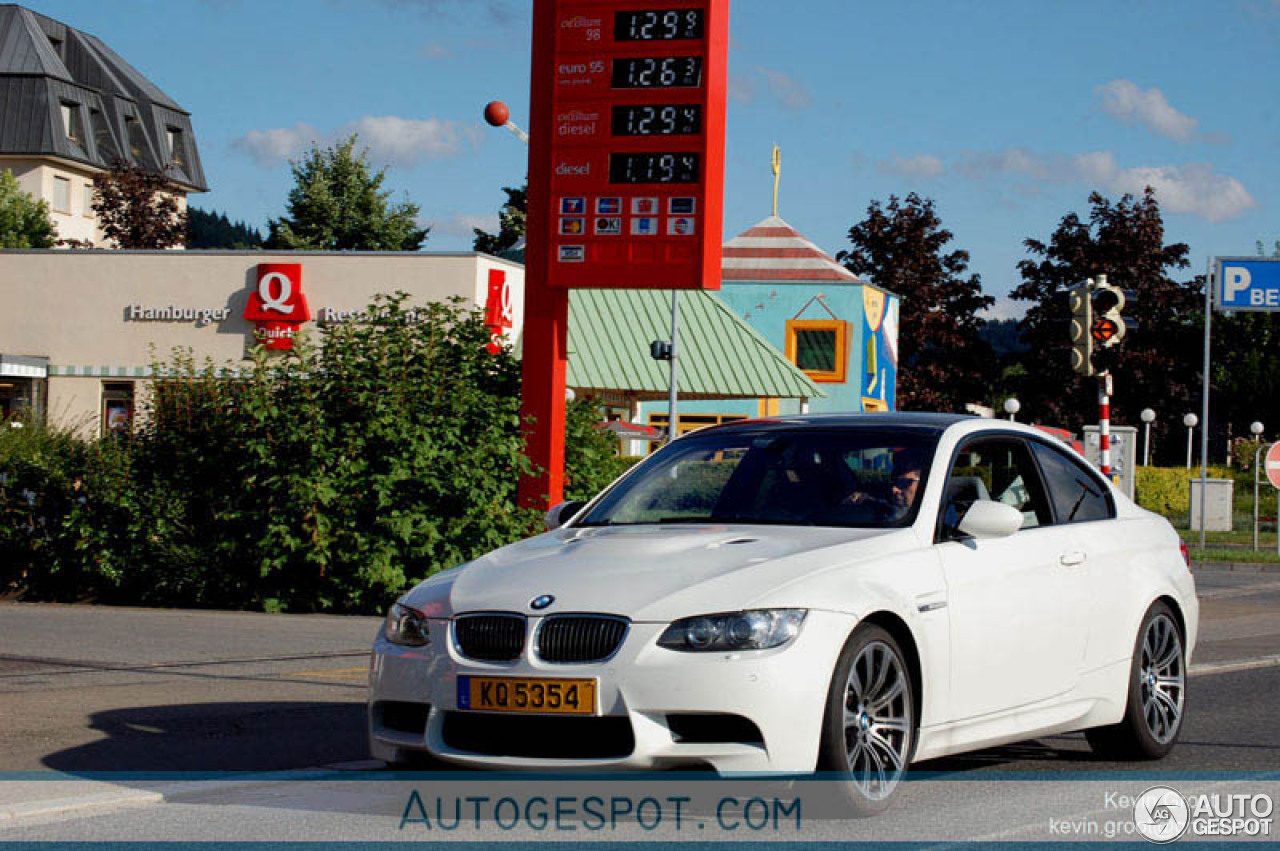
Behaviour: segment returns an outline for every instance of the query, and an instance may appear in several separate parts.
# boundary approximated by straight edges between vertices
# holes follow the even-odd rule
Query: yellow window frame
[[[797,357],[797,336],[800,331],[835,331],[835,368],[831,370],[802,370],[812,380],[818,383],[846,383],[848,369],[850,328],[848,322],[841,320],[800,320],[795,319],[786,321],[786,337],[785,352],[787,359],[798,366]]]

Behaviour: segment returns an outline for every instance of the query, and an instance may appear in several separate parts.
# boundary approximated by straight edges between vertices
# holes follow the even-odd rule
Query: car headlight
[[[395,644],[407,646],[425,646],[429,641],[429,632],[426,618],[422,613],[410,607],[397,602],[389,610],[384,623],[384,634],[387,640]]]
[[[784,645],[798,634],[807,612],[801,609],[747,610],[746,611],[698,616],[675,621],[663,633],[657,642],[660,647],[682,651],[730,651],[767,649]]]

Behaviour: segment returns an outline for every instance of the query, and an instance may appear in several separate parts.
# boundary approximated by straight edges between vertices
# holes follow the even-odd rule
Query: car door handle
[[[1059,560],[1061,565],[1070,567],[1079,565],[1085,562],[1087,558],[1086,554],[1081,551],[1070,551],[1061,554]]]

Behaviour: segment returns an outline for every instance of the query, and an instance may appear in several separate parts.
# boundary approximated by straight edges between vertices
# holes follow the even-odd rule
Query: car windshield
[[[909,525],[915,518],[935,439],[931,434],[846,429],[841,431],[727,432],[684,437],[658,453],[610,491],[576,526],[600,526],[669,523],[734,523],[884,528]]]

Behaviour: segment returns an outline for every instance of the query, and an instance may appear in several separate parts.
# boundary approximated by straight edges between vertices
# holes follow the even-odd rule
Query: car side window
[[[1059,523],[1085,522],[1110,518],[1115,516],[1114,504],[1104,485],[1084,465],[1057,448],[1036,441],[1032,443],[1037,459],[1040,463]]]
[[[1033,459],[1025,443],[1019,440],[1003,438],[986,438],[972,441],[962,446],[950,470],[943,497],[940,530],[943,537],[954,537],[957,527],[970,506],[977,500],[992,500],[1012,506],[1023,514],[1023,530],[1052,523],[1052,516]]]

